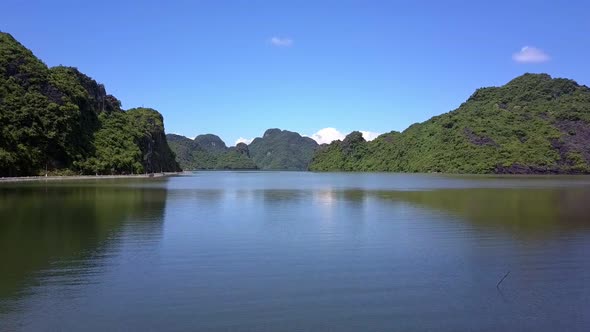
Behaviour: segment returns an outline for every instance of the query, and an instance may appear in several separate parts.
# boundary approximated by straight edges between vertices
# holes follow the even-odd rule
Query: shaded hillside
[[[222,140],[217,136],[212,134],[200,135],[193,140],[183,136],[174,134],[167,135],[169,145],[176,155],[178,161],[183,169],[188,170],[211,169],[257,169],[256,165],[250,157],[248,147],[245,143],[240,143],[235,147],[228,148]]]
[[[49,68],[9,34],[0,32],[0,176],[34,175],[46,172],[96,174],[138,173],[158,171],[178,171],[179,167],[166,141],[162,116],[156,110],[141,108],[126,112],[122,110],[120,101],[105,92],[105,87],[74,68],[60,66]]]
[[[200,147],[206,151],[214,153],[225,152],[228,148],[221,138],[216,135],[212,134],[205,134],[203,135],[198,135],[194,140]]]
[[[314,140],[308,137],[303,137],[297,133],[278,129],[268,129],[264,134],[262,138],[255,138],[249,146],[251,156],[258,167],[262,169],[283,170],[307,170],[312,157],[318,145]]]
[[[412,125],[402,133],[394,132],[385,134],[370,142],[366,142],[356,133],[352,133],[343,141],[337,141],[321,147],[314,156],[309,169],[316,171],[346,170],[351,171],[434,172],[459,173],[538,173],[543,174],[590,173],[590,89],[567,79],[553,79],[547,74],[525,74],[500,87],[478,89],[467,101],[454,111],[434,117],[427,121]]]

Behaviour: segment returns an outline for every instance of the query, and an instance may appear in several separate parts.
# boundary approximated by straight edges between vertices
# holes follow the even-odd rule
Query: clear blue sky
[[[3,0],[0,10],[0,30],[10,33],[50,66],[62,64],[76,67],[106,86],[108,92],[119,98],[125,108],[140,106],[152,107],[164,114],[166,131],[192,136],[202,133],[216,133],[230,145],[239,137],[260,137],[265,129],[275,127],[311,134],[325,127],[334,127],[345,133],[354,129],[381,132],[404,129],[411,124],[454,109],[478,87],[500,85],[525,72],[545,72],[555,76],[572,78],[583,84],[590,84],[590,40],[589,5],[583,1],[550,2],[538,1],[333,1],[122,1],[25,1]],[[525,46],[529,47],[519,63],[513,56]]]

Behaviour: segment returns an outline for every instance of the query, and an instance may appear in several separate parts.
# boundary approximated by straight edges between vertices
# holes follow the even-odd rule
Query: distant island
[[[252,170],[258,168],[254,162],[250,157],[248,146],[243,143],[239,143],[236,147],[228,148],[226,145],[218,136],[210,134],[197,136],[194,140],[180,135],[172,134],[168,134],[167,138],[169,146],[175,154],[180,166],[185,170]]]
[[[186,137],[174,134],[168,134],[167,138],[170,146],[176,155],[181,167],[186,170],[219,170],[223,169],[236,170],[258,169],[265,170],[293,170],[306,171],[315,151],[319,146],[314,140],[308,137],[303,137],[298,133],[274,128],[266,130],[262,137],[255,138],[250,144],[240,143],[233,147],[229,147],[217,136],[212,134],[200,135],[193,140]]]
[[[270,129],[247,145],[242,143],[230,148],[217,136],[212,134],[200,135],[193,139],[173,134],[165,134],[163,116],[152,108],[134,108],[124,111],[118,99],[106,93],[105,87],[75,68],[60,66],[49,68],[9,34],[0,32],[0,177],[38,175],[48,173],[55,175],[133,174],[187,170],[256,170],[427,172],[486,174],[590,174],[590,89],[569,79],[553,78],[546,74],[524,74],[503,86],[479,89],[457,109],[411,126],[402,132],[391,131],[368,143],[358,131],[350,133],[345,139],[320,146],[312,139],[288,130]]]

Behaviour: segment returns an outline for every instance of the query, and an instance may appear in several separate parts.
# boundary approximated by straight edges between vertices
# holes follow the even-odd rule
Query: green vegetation
[[[224,152],[228,149],[226,145],[221,138],[215,135],[211,134],[198,135],[200,136],[195,137],[194,141],[204,150],[208,152],[215,153],[219,153]]]
[[[170,147],[176,155],[178,161],[183,169],[188,170],[194,170],[207,169],[211,170],[230,169],[257,169],[256,165],[250,157],[247,144],[241,143],[234,147],[228,148],[222,140],[218,136],[210,134],[198,136],[193,140],[183,136],[168,133],[167,138]]]
[[[94,156],[75,164],[80,169],[85,173],[93,174],[159,172],[164,171],[178,171],[179,167],[175,160],[175,156],[168,146],[164,132],[163,118],[156,110],[145,108],[136,108],[123,112],[102,113],[98,116],[102,125],[95,135],[96,152]]]
[[[300,136],[298,133],[276,129],[269,129],[264,133],[263,137],[254,139],[250,146],[240,142],[236,147],[228,148],[218,136],[212,134],[200,135],[193,140],[183,136],[172,134],[167,135],[169,145],[176,155],[181,167],[186,170],[211,169],[251,169],[280,170],[306,170],[315,150],[318,145],[313,139]]]
[[[379,171],[412,172],[479,173],[590,173],[590,89],[567,79],[553,79],[547,74],[525,74],[500,87],[478,89],[467,101],[454,111],[434,117],[425,122],[412,125],[402,133],[394,132],[382,135],[370,142],[365,142],[358,132],[352,133],[343,142],[337,141],[321,147],[314,156],[309,168],[313,171]]]
[[[60,174],[114,174],[180,170],[166,141],[162,116],[155,110],[143,108],[123,111],[119,100],[105,92],[105,87],[74,68],[59,66],[50,69],[10,35],[0,32],[0,176],[12,176],[35,175],[48,171]]]
[[[258,167],[262,169],[285,170],[306,170],[318,145],[314,140],[308,137],[303,137],[297,133],[278,129],[268,129],[264,134],[262,138],[255,138],[249,146],[251,156]]]

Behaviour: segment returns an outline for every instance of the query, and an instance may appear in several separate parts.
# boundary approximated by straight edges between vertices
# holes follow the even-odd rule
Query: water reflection
[[[513,182],[460,179],[415,175],[274,173],[221,173],[175,178],[160,182],[155,179],[136,183],[104,182],[88,184],[0,186],[0,287],[0,330],[107,330],[124,325],[133,330],[325,330],[344,331],[373,330],[560,330],[588,330],[589,284],[587,200],[590,188],[556,180],[547,190],[548,179],[524,181],[511,189]],[[494,288],[499,278],[509,270],[513,271],[502,287],[505,299]],[[522,234],[543,234],[539,236],[518,236]]]
[[[185,198],[191,198],[197,201],[214,202],[222,201],[223,197],[227,192],[223,190],[217,189],[203,189],[199,190],[179,190],[175,193],[180,197]]]
[[[270,204],[280,202],[299,201],[306,198],[310,193],[309,191],[295,190],[287,190],[272,189],[268,190],[258,190],[254,191],[255,195],[260,193],[264,200],[264,201],[270,203]]]
[[[458,216],[474,224],[491,227],[500,227],[506,230],[522,233],[543,232],[561,229],[577,229],[590,227],[590,208],[589,204],[590,189],[583,188],[557,189],[445,189],[426,191],[385,191],[375,192],[376,196],[382,199],[407,202],[415,206],[436,210]]]
[[[41,283],[66,281],[72,284],[90,282],[87,277],[102,270],[100,266],[104,261],[113,256],[112,250],[125,234],[134,236],[136,241],[155,241],[161,236],[162,228],[161,223],[165,205],[166,190],[162,188],[133,188],[122,186],[108,186],[104,185],[86,186],[72,183],[68,185],[58,184],[42,184],[11,186],[3,186],[0,190],[0,260],[3,266],[0,275],[0,313],[8,299],[28,295],[33,291],[32,287]]]
[[[348,202],[356,203],[361,205],[366,201],[367,195],[367,191],[358,189],[355,189],[351,190],[347,190],[339,192],[337,192],[337,197],[341,199],[345,200]]]
[[[324,204],[329,206],[335,204],[336,200],[336,196],[334,191],[332,190],[317,190],[316,192],[315,190],[313,197],[314,197],[314,201],[320,203],[320,204]]]

